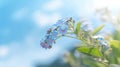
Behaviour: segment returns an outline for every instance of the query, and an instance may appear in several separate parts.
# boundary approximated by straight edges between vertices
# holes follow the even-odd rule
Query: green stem
[[[74,31],[74,25],[71,21],[70,24],[69,24],[72,31],[73,33]]]
[[[64,36],[72,38],[79,40],[88,45],[90,43],[86,43],[88,42],[82,39],[79,39],[79,38],[67,35]]]
[[[67,32],[67,34],[74,34],[74,32]]]
[[[79,40],[77,37],[70,36],[68,35],[64,35],[67,37],[73,38]]]

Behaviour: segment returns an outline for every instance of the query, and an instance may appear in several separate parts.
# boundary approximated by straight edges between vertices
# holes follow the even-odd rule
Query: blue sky
[[[45,31],[49,26],[53,24],[58,20],[62,18],[68,17],[72,17],[76,20],[80,20],[81,16],[82,17],[91,21],[93,25],[99,25],[101,22],[95,17],[95,13],[94,15],[96,9],[101,8],[107,7],[112,11],[114,15],[117,15],[117,11],[118,12],[120,7],[119,0],[33,0],[0,0],[0,67],[34,67],[35,63],[34,65],[35,62],[40,62],[41,64],[45,64],[45,61],[47,64],[51,63],[57,58],[70,48],[74,46],[73,44],[76,44],[80,42],[78,41],[73,39],[65,38],[57,40],[57,44],[54,45],[52,49],[48,50],[46,50],[40,47],[39,42],[40,44],[40,39],[42,38],[46,31]],[[110,28],[109,26],[105,28],[107,29]],[[113,5],[113,1],[116,3],[114,4]],[[68,40],[71,42],[66,42]]]

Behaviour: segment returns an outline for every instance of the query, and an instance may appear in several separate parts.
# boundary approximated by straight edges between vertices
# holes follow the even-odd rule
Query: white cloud
[[[8,55],[9,51],[8,47],[6,46],[0,46],[0,58],[6,57]]]
[[[48,10],[56,10],[60,8],[64,5],[62,0],[54,0],[50,1],[46,3],[43,5],[43,9]]]
[[[119,7],[120,9],[120,0],[93,0],[93,8],[98,9],[107,7],[112,10],[118,10]]]
[[[58,44],[53,46],[53,48],[51,49],[45,50],[47,49],[42,48],[42,51],[39,46],[40,45],[35,45],[35,44],[33,45],[38,47],[37,48],[35,47],[31,47],[27,46],[27,48],[24,46],[20,44],[18,44],[15,42],[9,44],[9,50],[7,46],[1,46],[0,49],[0,58],[2,57],[3,59],[3,56],[7,56],[9,54],[7,53],[11,54],[11,53],[7,52],[10,51],[12,51],[12,53],[12,55],[8,57],[8,58],[4,60],[0,60],[0,67],[34,67],[35,64],[34,63],[38,61],[42,64],[48,64],[52,63],[55,59],[56,58],[61,54],[61,52],[64,52],[62,51],[61,51],[61,47],[57,47]],[[24,45],[28,44],[29,43],[24,43]],[[50,60],[52,61],[47,61]]]
[[[27,13],[27,9],[26,8],[22,8],[20,9],[15,11],[12,15],[12,19],[15,20],[20,20],[24,18]]]
[[[79,3],[75,3],[77,4],[76,7],[77,11],[76,12],[78,16],[83,16],[81,17],[86,16],[84,17],[88,16],[86,17],[90,16],[91,17],[94,13],[96,10],[97,9],[106,8],[107,7],[110,9],[108,10],[119,11],[120,5],[120,0],[90,0],[92,1],[87,0],[87,3],[86,1],[82,1]],[[78,2],[79,2],[79,0],[75,1]],[[113,4],[113,2],[114,2],[114,3]],[[81,5],[82,5],[82,6],[81,7]]]
[[[74,2],[76,6],[75,7],[75,14],[76,12],[77,16],[82,17],[89,17],[90,18],[94,11],[94,9],[92,7],[92,1],[86,0],[88,1],[81,1],[77,0]]]
[[[50,25],[54,23],[60,18],[60,14],[56,13],[54,13],[50,15],[37,11],[33,13],[33,19],[37,25],[42,26]]]

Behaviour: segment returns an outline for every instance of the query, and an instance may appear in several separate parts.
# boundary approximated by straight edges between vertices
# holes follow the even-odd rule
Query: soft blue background
[[[49,50],[46,50],[40,47],[39,42],[40,44],[40,39],[44,36],[46,31],[45,31],[49,26],[53,24],[59,19],[68,17],[72,17],[77,21],[81,19],[82,18],[88,19],[91,23],[92,22],[93,27],[96,26],[98,26],[101,22],[96,17],[95,10],[98,8],[109,7],[109,9],[114,13],[112,14],[117,15],[118,9],[120,5],[119,4],[119,0],[0,0],[0,67],[34,67],[36,63],[45,64],[49,64],[53,62],[56,58],[58,58],[63,55],[63,53],[67,51],[74,46],[74,45],[79,43],[79,41],[73,39],[65,38],[57,40],[57,42],[54,46],[53,44],[53,48]],[[106,23],[108,27],[104,28],[109,31],[109,29],[111,29],[110,25]],[[113,1],[117,3],[113,4]]]

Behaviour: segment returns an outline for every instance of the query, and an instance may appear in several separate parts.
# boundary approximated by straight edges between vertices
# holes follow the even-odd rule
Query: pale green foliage
[[[72,53],[68,54],[72,56],[67,59],[73,58],[72,59],[73,62],[74,60],[74,63],[76,63],[76,67],[120,67],[120,30],[118,28],[120,25],[120,13],[117,19],[118,20],[113,20],[109,23],[113,24],[114,28],[115,28],[114,32],[110,35],[106,36],[108,37],[107,39],[109,40],[107,40],[109,45],[110,45],[109,47],[101,46],[99,46],[96,40],[91,37],[95,35],[104,28],[105,24],[104,26],[103,24],[95,28],[92,32],[92,33],[85,32],[81,30],[81,22],[78,22],[76,25],[74,33],[76,34],[78,38],[76,39],[78,39],[82,42],[79,47],[77,47],[76,51],[81,55],[78,57],[74,56]],[[112,19],[112,15],[108,12],[107,13],[109,14],[106,14],[110,20]],[[75,64],[71,64],[70,62],[71,66],[75,67],[74,66]],[[107,21],[109,21],[108,18]],[[110,14],[110,18],[109,16]]]
[[[101,25],[96,28],[95,29],[92,34],[94,35],[98,33],[104,26],[105,25]]]
[[[96,57],[102,58],[103,56],[101,52],[98,47],[90,47],[86,46],[82,46],[77,49],[77,50],[82,53]]]

